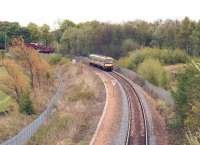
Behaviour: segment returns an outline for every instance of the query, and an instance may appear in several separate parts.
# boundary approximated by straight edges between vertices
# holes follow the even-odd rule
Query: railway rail
[[[148,129],[147,118],[146,116],[144,107],[139,95],[137,93],[130,81],[125,77],[117,72],[114,71],[109,73],[111,75],[116,79],[119,81],[119,82],[123,87],[128,98],[129,108],[129,128],[127,134],[127,140],[125,144],[128,145],[149,145],[148,133]]]

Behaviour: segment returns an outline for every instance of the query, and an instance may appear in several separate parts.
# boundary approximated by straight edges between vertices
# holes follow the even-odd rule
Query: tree
[[[179,74],[178,79],[178,88],[175,94],[175,97],[178,114],[180,115],[181,119],[181,124],[186,127],[190,127],[190,128],[194,129],[199,126],[200,120],[200,96],[200,90],[199,86],[200,82],[200,74],[198,70],[194,67],[189,65],[183,73]]]
[[[179,48],[183,48],[187,52],[191,54],[192,47],[191,40],[191,36],[194,29],[195,23],[190,21],[190,20],[187,16],[182,22],[178,30],[177,35],[177,44]]]
[[[32,42],[38,42],[40,37],[39,27],[35,24],[33,23],[29,23],[27,27],[28,30],[30,34],[31,39],[30,37],[31,41]]]
[[[5,69],[6,70],[8,75],[5,76],[0,79],[1,85],[4,90],[9,93],[13,95],[11,96],[15,96],[15,99],[18,104],[20,103],[20,98],[23,96],[28,94],[29,92],[29,81],[28,77],[24,74],[22,68],[17,64],[16,64],[14,60],[9,59],[5,59],[3,65]]]
[[[135,43],[132,39],[125,39],[122,43],[122,47],[125,54],[128,52],[136,50],[140,48],[139,43],[138,45],[136,41]]]
[[[67,20],[65,20],[59,23],[60,29],[62,31],[64,31],[69,28],[77,26],[74,24],[76,23],[71,22],[73,21]]]
[[[21,63],[24,67],[30,77],[31,81],[31,85],[33,88],[37,86],[36,85],[37,83],[40,87],[41,82],[41,78],[45,79],[44,80],[48,78],[46,76],[50,74],[50,67],[46,60],[45,59],[40,57],[38,53],[35,49],[28,47],[25,46],[23,42],[23,40],[18,39],[14,39],[13,42],[12,52],[15,58],[21,61]]]
[[[4,64],[3,63],[5,58],[5,51],[1,50],[3,51],[0,51],[0,66]]]
[[[20,112],[25,114],[30,115],[34,113],[32,102],[29,96],[25,95],[26,96],[22,96],[20,99],[19,107],[20,111]]]
[[[196,26],[191,35],[192,47],[193,47],[192,54],[197,56],[200,55],[200,21],[199,21]]]
[[[152,32],[153,28],[152,30],[152,25],[144,21],[136,21],[136,40],[138,40],[138,43],[142,46],[149,46],[152,39]]]
[[[167,48],[171,48],[175,49],[176,47],[176,33],[178,25],[177,22],[178,24],[178,22],[170,20],[166,20],[166,21],[158,23],[158,26],[157,24],[154,33],[153,31],[153,35],[154,39],[153,37],[154,44],[152,44],[160,48],[167,47]]]
[[[50,27],[46,24],[44,24],[44,25],[40,27],[40,35],[41,33],[40,38],[42,41],[44,45],[45,43],[45,46],[48,46],[50,43],[52,39],[52,37],[50,31]]]
[[[30,35],[32,35],[28,28],[26,27],[21,27],[19,30],[19,36],[17,37],[22,37],[26,43],[29,43],[35,41],[37,40],[33,40],[32,37],[34,37]]]

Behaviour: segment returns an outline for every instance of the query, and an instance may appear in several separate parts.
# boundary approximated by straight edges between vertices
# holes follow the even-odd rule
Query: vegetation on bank
[[[171,131],[171,135],[172,141],[174,145],[184,144],[189,145],[199,145],[200,143],[199,129],[200,127],[200,114],[199,116],[200,110],[200,95],[199,97],[200,91],[199,85],[200,83],[200,72],[195,66],[190,63],[189,63],[184,71],[180,72],[177,76],[177,89],[173,91],[173,95],[175,100],[175,108],[171,109],[171,111],[166,113],[168,114],[167,120],[170,126]],[[176,133],[179,132],[178,134]]]
[[[26,47],[22,39],[13,39],[12,43],[15,44],[10,48],[9,55],[5,51],[1,53],[0,62],[0,125],[1,123],[0,132],[1,132],[0,137],[0,142],[2,142],[11,137],[12,137],[39,115],[45,109],[48,102],[53,92],[53,87],[55,83],[51,69],[52,68],[46,59],[39,54],[36,50]]]
[[[179,49],[172,50],[152,48],[146,48],[129,53],[128,57],[121,58],[117,63],[121,66],[126,67],[133,70],[137,72],[145,79],[146,79],[155,85],[172,91],[172,94],[175,100],[175,106],[170,106],[163,102],[159,105],[159,110],[163,115],[163,111],[170,131],[170,137],[172,141],[173,145],[178,145],[182,144],[191,145],[199,145],[199,138],[200,110],[200,86],[199,88],[200,80],[200,67],[199,58],[194,58],[195,61],[191,62],[189,56],[183,51]],[[163,67],[168,65],[172,66],[178,64],[183,64],[184,68],[177,70],[174,76],[168,71]],[[171,88],[173,83],[173,89]]]
[[[4,112],[8,111],[8,107],[11,105],[12,101],[11,97],[4,93],[5,92],[0,91],[0,113],[4,113]]]
[[[182,63],[186,63],[188,59],[188,55],[183,51],[179,49],[171,50],[166,49],[150,48],[142,48],[144,49],[137,50],[129,53],[129,55],[118,60],[117,65],[128,68],[137,72],[144,78],[148,80],[155,85],[158,86],[165,88],[170,89],[170,84],[173,80],[172,76],[170,76],[170,73],[165,70],[164,67],[166,65],[172,65]]]
[[[181,63],[186,63],[188,55],[183,51],[179,49],[171,50],[167,49],[151,48],[143,48],[137,51],[131,52],[130,52],[128,56],[123,58],[119,59],[118,64],[121,66],[128,67],[126,68],[137,70],[138,65],[142,63],[145,59],[149,59],[150,58],[159,60],[160,63],[164,65],[167,65]]]
[[[161,87],[167,88],[169,87],[168,84],[169,86],[170,77],[169,75],[165,70],[159,61],[155,59],[145,59],[144,62],[141,63],[138,67],[138,73],[143,77],[145,78],[143,79],[149,80],[151,83]]]
[[[80,68],[80,64],[75,64],[71,65],[65,65],[63,69],[65,70],[61,77],[65,80],[64,84],[66,88],[64,93],[62,97],[58,101],[58,105],[56,105],[53,113],[46,123],[38,130],[37,135],[36,133],[26,145],[33,145],[37,144],[42,145],[53,145],[57,144],[70,145],[85,145],[89,144],[95,130],[103,109],[105,101],[105,93],[104,86],[100,79],[86,66],[82,65]]]
[[[48,59],[49,63],[52,65],[56,65],[61,64],[59,65],[64,64],[68,64],[70,61],[70,59],[66,57],[64,57],[60,54],[56,53],[52,54],[48,57]]]

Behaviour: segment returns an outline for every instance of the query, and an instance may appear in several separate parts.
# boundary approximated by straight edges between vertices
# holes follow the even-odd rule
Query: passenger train
[[[110,57],[100,55],[94,54],[90,54],[89,57],[89,61],[90,65],[91,65],[104,69],[102,70],[111,71],[113,70],[113,61],[114,59]]]

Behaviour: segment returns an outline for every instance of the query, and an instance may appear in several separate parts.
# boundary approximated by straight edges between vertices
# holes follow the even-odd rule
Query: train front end
[[[112,71],[113,69],[113,59],[111,58],[107,58],[106,60],[105,58],[103,69],[105,70]]]

